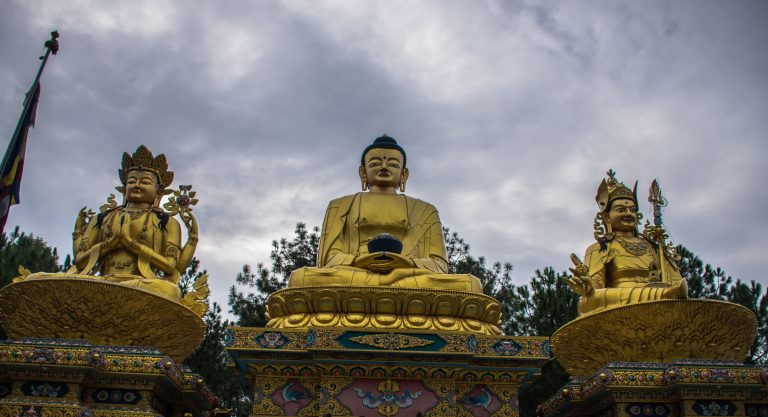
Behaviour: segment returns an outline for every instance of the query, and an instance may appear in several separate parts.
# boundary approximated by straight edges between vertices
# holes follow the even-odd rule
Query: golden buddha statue
[[[405,151],[393,138],[383,135],[363,151],[359,173],[363,191],[331,201],[326,212],[318,252],[317,267],[304,267],[294,272],[289,279],[288,287],[327,285],[391,286],[398,287],[448,289],[473,292],[482,292],[482,287],[478,279],[470,275],[447,274],[448,266],[442,228],[436,208],[427,202],[396,192],[404,192],[409,173],[407,168]],[[381,235],[393,236],[402,243],[402,253],[380,251],[369,254],[369,241]]]
[[[597,242],[587,248],[584,263],[574,253],[570,256],[576,267],[570,270],[575,274],[568,282],[569,286],[580,295],[579,312],[583,315],[618,306],[662,299],[687,299],[687,284],[680,274],[674,254],[659,235],[664,233],[660,226],[646,226],[646,232],[639,234],[637,228],[642,215],[638,210],[636,187],[632,190],[616,180],[615,173],[611,170],[607,181],[603,180],[598,189],[596,200],[600,209],[595,220],[595,237]]]
[[[188,209],[183,212],[182,219],[187,227],[189,238],[185,245],[181,246],[181,230],[179,222],[159,207],[161,198],[172,191],[166,191],[175,174],[169,171],[165,156],[161,154],[155,158],[145,146],[140,146],[132,156],[125,152],[119,174],[122,186],[117,189],[123,193],[124,203],[118,207],[112,198],[109,204],[102,207],[102,212],[94,216],[83,208],[79,213],[73,236],[75,258],[74,267],[69,272],[88,275],[98,275],[103,279],[143,289],[178,301],[181,297],[178,285],[180,276],[190,263],[197,243],[197,225]]]
[[[359,170],[362,192],[332,200],[326,212],[318,251],[317,266],[300,268],[290,275],[287,290],[273,294],[269,301],[270,327],[299,327],[337,324],[352,327],[375,325],[380,327],[429,328],[444,326],[448,329],[466,330],[498,333],[499,306],[495,300],[482,294],[482,286],[476,277],[466,274],[448,274],[448,264],[442,228],[437,210],[431,204],[403,194],[409,176],[404,149],[391,137],[384,135],[363,150]],[[441,291],[448,291],[454,301],[442,303],[440,309],[433,309],[429,300],[405,300],[410,297],[427,294],[432,298]],[[387,307],[373,307],[370,298],[398,292],[399,296],[386,300]],[[461,308],[463,301],[475,303],[472,308]],[[433,325],[434,317],[441,317],[444,324]],[[465,313],[471,324],[466,325],[466,320],[455,318]],[[316,294],[332,292],[327,299]],[[318,303],[316,297],[328,301]],[[367,321],[373,316],[374,322]]]

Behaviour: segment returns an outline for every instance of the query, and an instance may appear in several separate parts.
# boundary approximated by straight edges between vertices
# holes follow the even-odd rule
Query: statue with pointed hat
[[[643,214],[638,211],[636,186],[631,189],[616,179],[614,171],[608,170],[608,179],[601,182],[596,197],[599,208],[594,225],[596,242],[587,248],[584,263],[573,253],[571,258],[575,265],[571,270],[574,276],[568,280],[569,286],[580,295],[579,313],[583,315],[600,311],[613,307],[647,301],[666,299],[687,299],[687,284],[680,274],[675,254],[668,245],[656,237],[658,229],[653,229],[654,233],[639,233],[638,226]],[[666,250],[658,250],[660,246]]]

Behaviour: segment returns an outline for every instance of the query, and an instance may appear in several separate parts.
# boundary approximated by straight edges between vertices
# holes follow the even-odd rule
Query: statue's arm
[[[610,260],[609,255],[610,247],[601,253],[599,243],[596,243],[587,248],[585,255],[585,259],[584,263],[588,266],[589,271],[588,276],[594,289],[606,288],[606,265]]]
[[[90,220],[81,235],[75,237],[73,243],[76,243],[75,254],[75,259],[74,263],[76,268],[83,273],[89,273],[86,267],[90,265],[90,270],[95,264],[97,259],[108,253],[111,247],[104,247],[100,239],[99,231],[96,227],[97,217],[93,216]]]
[[[426,256],[411,258],[417,268],[430,270],[436,273],[447,273],[448,269],[447,255],[445,245],[441,223],[435,210],[433,221],[419,243],[424,249],[416,252],[425,252]]]
[[[438,273],[448,273],[447,255],[441,223],[437,209],[432,205],[420,200],[408,197],[408,202],[410,209],[409,215],[411,227],[403,240],[404,246],[404,255],[411,260],[416,268],[429,270]]]
[[[344,235],[344,221],[339,212],[344,210],[348,211],[348,206],[351,204],[352,196],[332,200],[328,205],[323,223],[319,245],[317,264],[318,267],[330,267],[344,265],[352,265],[356,255],[349,253],[349,245],[343,241]]]
[[[187,269],[190,265],[195,252],[199,237],[199,233],[197,221],[191,211],[186,211],[179,213],[187,228],[188,239],[182,248],[181,253],[177,262],[176,269],[181,272]]]
[[[164,237],[163,253],[159,254],[160,262],[165,261],[165,265],[158,264],[158,268],[165,272],[166,278],[178,284],[182,270],[178,269],[181,252],[181,228],[179,222],[175,219],[170,217],[166,225],[166,229],[163,233]]]

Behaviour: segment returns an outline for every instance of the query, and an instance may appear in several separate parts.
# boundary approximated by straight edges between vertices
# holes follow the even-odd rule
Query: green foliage
[[[768,289],[763,293],[761,285],[753,280],[748,284],[736,279],[736,283],[731,286],[728,291],[727,300],[734,303],[739,304],[752,310],[756,314],[758,326],[757,336],[751,347],[748,363],[759,364],[763,365],[768,364]]]
[[[297,223],[293,240],[285,238],[272,242],[271,263],[271,268],[265,267],[262,263],[258,263],[255,272],[247,263],[236,277],[237,284],[248,287],[256,292],[243,293],[234,286],[230,287],[229,300],[230,311],[238,318],[237,324],[243,326],[253,326],[262,327],[266,325],[266,302],[269,294],[285,287],[292,271],[305,266],[315,266],[319,241],[319,228],[314,227],[310,233],[304,223]]]
[[[528,285],[520,286],[511,285],[502,289],[497,297],[501,304],[505,320],[502,325],[504,332],[511,335],[525,335],[550,336],[559,328],[577,317],[578,296],[570,290],[565,280],[571,276],[565,272],[557,273],[552,267],[547,267],[542,270],[536,270]],[[569,380],[570,376],[556,359],[551,359],[542,367],[541,376],[525,389],[519,398],[520,416],[534,416],[537,406],[549,398]]]
[[[753,280],[748,284],[739,279],[735,280],[719,267],[714,267],[701,261],[701,259],[686,248],[681,245],[676,248],[682,257],[679,263],[681,275],[686,279],[689,289],[689,297],[719,300],[735,303],[750,309],[756,316],[758,324],[758,333],[749,353],[748,363],[767,364],[768,358],[768,288],[764,293],[761,285]]]
[[[224,344],[226,328],[233,324],[221,317],[221,307],[216,303],[212,303],[204,317],[206,331],[203,340],[193,354],[183,362],[191,369],[202,376],[206,384],[221,400],[221,407],[233,409],[238,416],[248,416],[250,409],[250,401],[248,396],[237,382],[234,371],[226,365],[231,361]],[[202,276],[208,274],[206,270],[200,271],[200,262],[197,258],[193,258],[190,265],[181,277],[178,285],[183,296],[193,290],[195,282]]]
[[[220,306],[214,302],[204,317],[206,328],[206,332],[203,340],[194,353],[183,363],[202,376],[206,384],[219,398],[221,402],[220,407],[231,409],[238,417],[247,417],[250,413],[250,400],[247,394],[237,381],[233,369],[226,365],[231,361],[224,344],[226,328],[233,324],[228,321],[222,319]]]
[[[56,248],[51,248],[43,239],[18,231],[20,227],[16,226],[11,234],[1,233],[0,238],[0,288],[10,283],[13,278],[19,275],[19,265],[23,266],[33,272],[59,272],[63,268],[58,264],[59,260]],[[6,334],[0,327],[0,340],[6,339]]]
[[[726,275],[724,271],[719,268],[714,268],[708,264],[704,264],[699,257],[680,244],[677,248],[681,258],[678,263],[682,277],[686,280],[688,285],[690,298],[700,298],[722,300],[726,300],[729,287],[733,284],[733,279]]]
[[[199,271],[200,261],[195,257],[193,257],[189,267],[187,269],[184,274],[181,275],[178,285],[180,289],[182,298],[188,293],[194,290],[194,285],[197,280],[202,276],[207,274],[207,270]]]
[[[542,270],[536,270],[528,285],[522,286],[508,286],[501,291],[499,299],[505,306],[506,320],[503,324],[503,329],[506,334],[517,335],[527,335],[550,336],[560,327],[577,317],[578,296],[566,285],[566,279],[571,277],[565,272],[557,273],[553,268],[547,267]]]
[[[56,248],[51,248],[43,239],[19,231],[18,225],[10,235],[3,233],[0,237],[0,288],[10,283],[13,278],[19,275],[18,271],[19,265],[23,266],[33,272],[60,272],[61,268]]]
[[[507,262],[503,263],[497,262],[490,266],[487,265],[485,257],[474,258],[470,253],[470,246],[455,232],[450,232],[450,228],[444,227],[443,232],[447,251],[449,267],[448,272],[452,274],[470,274],[480,279],[483,288],[483,292],[488,295],[497,298],[501,291],[511,285],[511,274],[513,267],[511,263]]]

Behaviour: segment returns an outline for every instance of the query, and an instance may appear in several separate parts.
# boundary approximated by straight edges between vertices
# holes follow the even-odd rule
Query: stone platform
[[[0,417],[173,417],[206,417],[214,415],[218,400],[206,386],[201,377],[176,363],[168,356],[155,349],[125,346],[97,346],[82,340],[25,338],[20,341],[0,341]]]
[[[226,339],[227,349],[233,357],[245,382],[249,384],[254,394],[252,416],[317,416],[416,417],[418,412],[425,416],[517,416],[517,392],[535,377],[544,361],[550,356],[548,339],[544,337],[505,337],[456,332],[396,331],[334,328],[312,329],[234,328],[228,330]]]
[[[619,362],[609,364],[590,377],[574,379],[557,394],[538,407],[537,414],[541,417],[576,417],[589,416],[612,417],[746,416],[751,417],[768,416],[768,369],[757,366],[720,361],[694,360],[690,359],[665,363]]]

